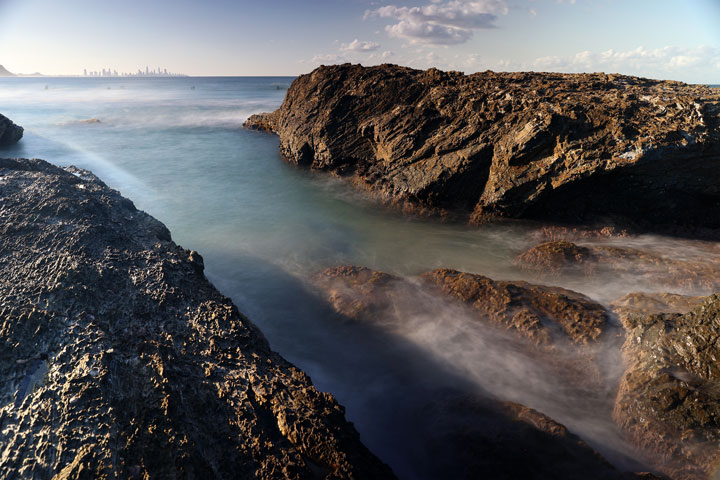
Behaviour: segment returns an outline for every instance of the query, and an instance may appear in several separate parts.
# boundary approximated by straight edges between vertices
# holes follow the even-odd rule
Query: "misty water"
[[[380,206],[339,179],[294,168],[281,160],[276,136],[240,129],[249,114],[278,108],[293,78],[266,78],[0,78],[0,111],[27,129],[19,145],[0,150],[0,156],[41,158],[56,164],[86,168],[168,226],[176,242],[203,255],[208,278],[260,327],[274,349],[309,374],[318,388],[335,394],[367,445],[403,478],[427,478],[433,458],[423,442],[434,422],[428,402],[452,391],[481,391],[539,409],[575,431],[622,468],[635,468],[632,450],[621,441],[608,413],[566,393],[562,385],[522,352],[512,349],[499,333],[469,319],[461,311],[428,297],[407,310],[402,322],[370,326],[341,321],[314,291],[309,278],[323,268],[344,264],[361,265],[408,277],[443,266],[503,279],[525,278],[511,261],[519,252],[537,243],[536,225],[517,223],[472,227],[404,216]],[[664,291],[668,288],[629,273],[612,279],[557,278],[554,283],[579,291],[605,304],[631,291]],[[623,239],[585,241],[635,246],[669,256],[705,258],[713,250],[703,243],[648,235]],[[618,355],[607,353],[611,372],[621,367]]]

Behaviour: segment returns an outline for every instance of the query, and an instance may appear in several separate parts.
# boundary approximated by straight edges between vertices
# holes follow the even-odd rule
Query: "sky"
[[[0,63],[12,72],[72,75],[105,68],[132,73],[147,66],[190,75],[295,75],[310,71],[318,65],[349,62],[366,64],[394,63],[422,69],[432,67],[469,73],[486,70],[507,71],[611,72],[698,83],[720,84],[720,0],[277,0],[252,1],[236,0],[0,0]]]

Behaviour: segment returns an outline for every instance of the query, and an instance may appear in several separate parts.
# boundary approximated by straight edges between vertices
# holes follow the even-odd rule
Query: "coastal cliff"
[[[315,390],[309,377],[272,351],[260,331],[206,280],[202,257],[173,243],[168,229],[86,171],[73,168],[61,169],[40,160],[0,159],[0,394],[0,478],[295,478],[394,478],[391,470],[364,447],[354,427],[344,419],[344,410],[331,395]]]
[[[0,147],[3,146],[11,145],[18,142],[23,136],[24,129],[14,123],[8,118],[1,114],[0,115]]]
[[[350,177],[355,183],[391,202],[419,210],[459,213],[474,223],[497,217],[527,218],[576,222],[620,222],[643,229],[699,227],[705,229],[720,229],[720,218],[715,213],[720,206],[720,94],[709,87],[619,75],[485,72],[469,75],[432,69],[424,71],[391,65],[368,67],[347,64],[321,67],[294,80],[281,107],[275,112],[250,116],[244,126],[278,133],[282,156],[291,163]]]

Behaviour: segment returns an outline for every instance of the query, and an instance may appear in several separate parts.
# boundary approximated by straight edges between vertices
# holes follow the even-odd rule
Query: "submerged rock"
[[[470,308],[473,316],[487,323],[507,330],[536,345],[549,345],[557,342],[562,343],[589,344],[597,340],[607,327],[607,314],[605,308],[579,293],[556,287],[550,287],[522,282],[495,281],[481,275],[466,273],[448,269],[439,269],[420,275],[423,282],[418,284],[381,272],[364,267],[346,265],[329,268],[316,275],[314,281],[328,301],[338,313],[355,320],[376,321],[394,309],[396,303],[413,303],[412,297],[438,293],[450,301],[459,301]]]
[[[577,436],[572,433],[563,425],[535,410],[516,403],[491,400],[480,395],[456,394],[449,392],[422,409],[422,415],[435,419],[428,427],[428,450],[440,453],[440,457],[446,459],[446,463],[435,468],[435,478],[472,479],[486,478],[498,480],[535,479],[628,479],[637,477],[619,472]]]
[[[644,317],[631,317],[626,324],[627,336],[623,346],[627,369],[621,381],[614,412],[615,420],[631,441],[648,453],[648,458],[655,460],[659,469],[676,479],[715,479],[720,472],[720,359],[720,295],[714,295],[687,314],[652,315]]]
[[[601,218],[613,218],[650,229],[676,225],[720,229],[720,218],[714,213],[720,206],[720,94],[709,87],[619,75],[485,72],[468,75],[431,69],[423,71],[391,65],[368,67],[347,64],[321,67],[294,80],[279,111],[250,118],[245,125],[278,133],[281,153],[289,162],[352,177],[355,182],[393,202],[408,203],[420,209],[458,210],[478,221],[496,217],[516,217],[588,222]]]
[[[0,146],[4,146],[11,145],[18,142],[23,136],[24,129],[14,123],[8,118],[0,114]]]
[[[173,243],[166,228],[85,170],[61,169],[40,160],[0,160],[0,345],[0,478],[394,478],[391,470],[364,447],[355,428],[344,419],[344,410],[331,395],[317,391],[306,375],[272,351],[259,330],[204,278],[202,257]]]
[[[615,393],[614,385],[608,389],[602,362],[595,362],[595,353],[607,356],[607,351],[599,345],[602,335],[611,328],[604,308],[576,292],[520,282],[498,282],[483,276],[442,269],[426,273],[417,278],[403,278],[358,266],[340,266],[326,269],[314,276],[313,281],[329,304],[343,317],[371,324],[392,334],[413,329],[424,330],[429,326],[412,318],[427,316],[430,322],[451,330],[451,337],[469,332],[462,329],[454,330],[456,323],[443,320],[443,315],[455,318],[461,317],[487,326],[483,333],[495,347],[487,355],[505,357],[497,361],[511,364],[529,362],[554,378],[554,393],[560,402],[582,397],[586,409],[594,414],[602,413],[609,424]],[[433,399],[421,408],[414,423],[424,430],[423,439],[434,456],[427,463],[431,478],[635,478],[630,474],[620,473],[564,426],[544,414],[520,404],[490,399],[491,393],[446,392],[432,395]],[[512,369],[498,371],[477,356],[477,363],[463,365],[486,375],[515,375]],[[485,350],[486,346],[453,340],[452,348]],[[541,377],[519,380],[523,382],[542,382]],[[503,382],[513,383],[508,377]]]

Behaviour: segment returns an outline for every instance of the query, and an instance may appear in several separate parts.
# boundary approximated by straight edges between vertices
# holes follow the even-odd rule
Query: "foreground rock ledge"
[[[676,480],[716,479],[720,473],[720,351],[720,295],[714,295],[686,315],[669,314],[629,317],[625,319],[627,337],[623,348],[626,360],[627,368],[621,382],[613,416],[631,441],[646,451],[651,457],[659,459],[658,468]]]
[[[618,75],[484,72],[470,75],[433,69],[422,71],[391,65],[368,67],[346,64],[319,68],[294,80],[279,111],[250,117],[245,126],[278,133],[281,153],[289,162],[352,177],[355,182],[389,200],[423,209],[465,212],[474,222],[495,217],[537,218],[577,222],[615,221],[646,229],[720,228],[720,217],[715,214],[720,205],[720,93],[708,87]]]
[[[316,391],[305,374],[273,352],[260,332],[204,278],[202,257],[172,243],[168,229],[86,171],[56,168],[42,160],[0,160],[0,401],[0,478],[393,478],[392,472],[362,445],[359,436],[331,395]]]

